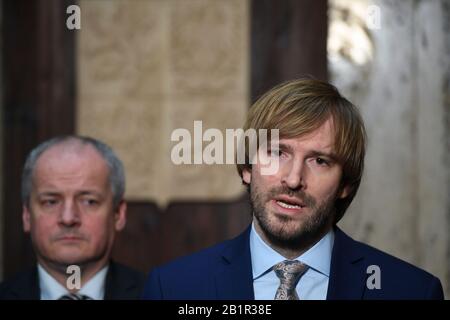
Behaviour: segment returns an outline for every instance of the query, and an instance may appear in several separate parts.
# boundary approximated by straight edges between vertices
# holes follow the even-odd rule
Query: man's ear
[[[251,182],[251,169],[245,168],[244,168],[242,172],[242,179],[244,183],[249,185]]]
[[[31,214],[27,206],[25,205],[23,205],[22,212],[22,216],[23,228],[24,232],[29,233],[31,229]]]
[[[347,197],[351,192],[352,191],[352,187],[350,185],[346,185],[346,186],[341,187],[340,194],[339,192],[338,198],[342,199]]]
[[[125,201],[126,200],[121,200],[121,201],[116,209],[115,214],[115,229],[116,231],[120,231],[125,227],[126,223],[126,217],[127,205]]]

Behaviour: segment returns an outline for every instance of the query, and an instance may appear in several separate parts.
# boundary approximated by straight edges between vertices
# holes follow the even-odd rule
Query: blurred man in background
[[[125,180],[123,165],[111,148],[99,141],[88,137],[67,136],[54,138],[41,144],[31,151],[26,161],[22,177],[23,227],[25,232],[30,233],[37,260],[37,266],[0,285],[0,299],[82,300],[123,299],[135,299],[140,296],[143,283],[143,274],[111,261],[111,254],[116,232],[122,230],[126,223],[126,204],[124,200]],[[79,279],[74,278],[79,270]]]

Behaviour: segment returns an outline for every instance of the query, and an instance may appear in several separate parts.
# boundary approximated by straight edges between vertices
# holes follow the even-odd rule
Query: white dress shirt
[[[57,300],[64,295],[69,294],[69,291],[63,286],[55,279],[38,263],[38,272],[40,291],[40,296],[41,300]],[[85,295],[94,300],[104,300],[105,282],[108,269],[107,265],[98,272],[87,282],[81,288],[77,293],[80,294]]]
[[[334,240],[334,231],[332,230],[312,247],[295,259],[309,266],[308,270],[305,273],[300,279],[296,287],[296,290],[300,300],[325,300],[327,295],[332,251]],[[250,246],[253,277],[253,283],[255,298],[257,300],[273,300],[280,282],[272,268],[274,265],[287,259],[274,250],[267,244],[262,239],[255,230],[254,223],[250,233]]]

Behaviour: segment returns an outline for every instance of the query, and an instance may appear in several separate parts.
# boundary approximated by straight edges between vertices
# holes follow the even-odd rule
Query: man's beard
[[[274,245],[281,248],[293,250],[300,250],[309,247],[319,240],[328,230],[331,227],[335,210],[336,193],[331,195],[319,203],[312,197],[301,190],[295,191],[286,187],[282,187],[274,188],[265,194],[261,194],[256,186],[252,184],[250,185],[251,202],[253,213],[262,231],[269,242]],[[273,215],[270,217],[265,206],[268,202],[276,196],[282,194],[297,198],[301,201],[310,212],[300,221],[295,221],[290,217],[282,215]],[[292,228],[293,223],[298,224]]]

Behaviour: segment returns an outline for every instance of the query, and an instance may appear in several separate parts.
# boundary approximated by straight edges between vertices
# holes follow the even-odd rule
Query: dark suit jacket
[[[236,238],[222,243],[189,256],[177,260],[162,267],[156,268],[150,273],[144,289],[143,299],[150,299],[207,300],[211,299],[230,300],[254,300],[251,259],[249,241],[250,227],[245,232]],[[440,280],[428,273],[408,263],[352,239],[336,227],[335,232],[335,241],[333,247],[327,300],[344,299],[443,299],[443,292]],[[377,265],[380,269],[381,289],[369,289],[366,284],[368,277],[374,273],[367,270],[370,265]]]
[[[142,293],[145,278],[143,274],[127,267],[111,261],[105,281],[105,300],[122,300],[139,299]],[[17,276],[0,284],[0,300],[40,300],[40,292],[37,268],[36,266],[30,270],[17,275]]]

